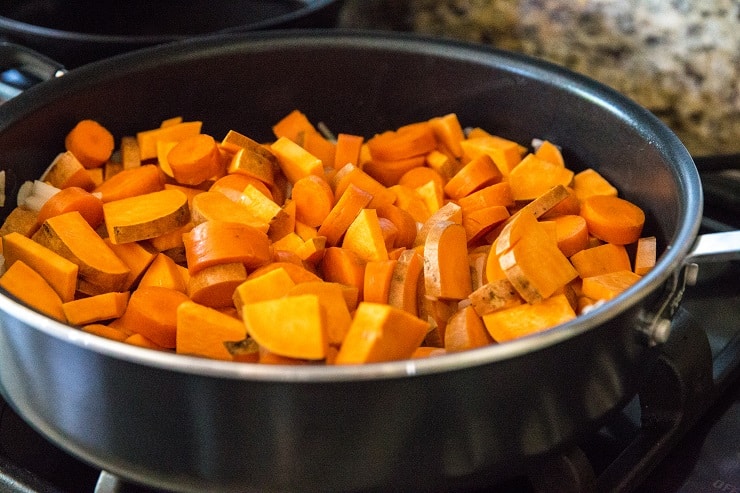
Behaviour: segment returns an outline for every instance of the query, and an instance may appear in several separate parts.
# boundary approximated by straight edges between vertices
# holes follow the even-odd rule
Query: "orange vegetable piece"
[[[452,155],[458,158],[462,157],[463,151],[460,142],[465,139],[464,132],[457,116],[454,112],[445,115],[431,118],[429,124],[438,142],[444,146]]]
[[[580,215],[587,221],[589,231],[592,235],[606,242],[622,245],[631,244],[638,240],[645,222],[645,215],[642,209],[631,202],[615,196],[601,195],[593,195],[582,202]]]
[[[123,326],[136,333],[140,334],[160,346],[166,348],[176,348],[177,310],[179,305],[190,300],[187,295],[177,290],[156,286],[145,286],[135,290],[131,293],[127,307],[121,318]]]
[[[514,201],[511,188],[508,182],[500,182],[485,187],[460,198],[457,202],[464,211],[468,213],[474,210],[496,205],[507,207],[513,206]]]
[[[82,298],[66,302],[61,305],[68,322],[73,325],[84,325],[102,321],[109,320],[122,316],[126,308],[129,297],[129,292],[110,292]]]
[[[385,241],[376,210],[372,209],[362,209],[346,231],[342,244],[342,248],[350,250],[357,254],[359,258],[365,261],[376,261],[389,259]]]
[[[121,288],[122,291],[128,290],[138,282],[143,274],[159,253],[145,243],[134,242],[122,244],[115,244],[111,243],[109,238],[105,238],[104,242],[123,263],[129,270],[129,274],[126,281]]]
[[[432,226],[428,233],[424,246],[424,277],[425,293],[430,296],[440,298],[461,300],[467,297],[472,290],[472,285],[469,268],[460,268],[460,260],[467,257],[467,239],[465,230],[462,225],[449,221],[439,221]]]
[[[251,209],[241,201],[242,193],[239,193],[239,200],[235,201],[221,193],[213,191],[207,191],[199,194],[193,199],[191,207],[191,219],[194,225],[200,224],[207,221],[220,221],[240,223],[248,225],[266,233],[269,228],[269,220],[264,217],[259,217],[256,212]],[[259,192],[255,186],[249,191]],[[272,200],[265,197],[263,196],[265,200]]]
[[[429,324],[417,317],[401,309],[378,303],[361,302],[356,311],[352,323],[336,358],[334,363],[338,365],[367,363],[399,360],[409,358],[421,344],[429,328]]]
[[[636,274],[630,270],[622,270],[620,271],[615,271],[584,278],[582,285],[582,291],[583,295],[593,300],[610,300],[618,295],[641,279],[640,275]]]
[[[176,353],[222,360],[232,361],[234,357],[228,349],[226,343],[242,341],[246,336],[246,327],[242,321],[193,301],[186,301],[178,305],[176,313],[176,342],[175,347]]]
[[[463,215],[463,219],[462,224],[465,229],[467,238],[469,243],[473,243],[482,237],[494,227],[498,225],[510,217],[509,211],[505,206],[497,205],[477,209]]]
[[[501,172],[488,154],[481,154],[471,160],[452,177],[444,187],[444,191],[451,199],[459,199],[485,187],[492,185],[501,181],[503,177]]]
[[[275,187],[275,171],[277,164],[277,159],[271,150],[261,147],[239,148],[231,158],[227,168],[228,174],[238,174],[251,177],[271,187]]]
[[[395,267],[398,261],[394,259],[371,261],[366,264],[365,268],[363,289],[364,297],[364,301],[379,303],[388,303],[390,289]]]
[[[176,230],[188,224],[190,220],[190,213],[187,197],[184,193],[176,189],[164,189],[158,191],[107,202],[103,204],[103,210],[107,232],[112,243],[125,243],[155,238]]]
[[[489,313],[521,304],[523,301],[514,287],[507,279],[495,279],[481,286],[475,290],[469,295],[470,305],[480,317]]]
[[[594,247],[584,249],[571,256],[571,262],[578,272],[580,277],[584,278],[611,272],[625,270],[631,270],[630,260],[625,246],[607,243]]]
[[[156,350],[161,351],[167,351],[170,349],[157,344],[143,335],[138,333],[132,333],[123,341],[127,344],[148,349]]]
[[[292,358],[312,360],[323,360],[326,356],[328,347],[326,315],[317,295],[305,294],[252,303],[243,308],[243,318],[249,335],[262,347],[278,355]]]
[[[124,342],[130,335],[122,331],[110,326],[98,323],[91,323],[93,324],[88,324],[81,327],[82,331],[102,337],[120,342]]]
[[[323,275],[323,279],[327,281],[340,283],[357,288],[361,297],[364,284],[365,268],[366,262],[359,257],[354,251],[338,247],[330,247],[325,250],[324,256],[320,264],[320,268]]]
[[[370,161],[365,163],[362,169],[368,174],[385,186],[391,186],[398,183],[403,175],[413,169],[424,166],[426,159],[425,155],[419,155],[397,160],[383,160],[375,157]]]
[[[500,343],[508,341],[550,328],[573,319],[576,315],[567,298],[563,293],[543,300],[535,304],[524,304],[486,314],[482,317],[487,330],[493,339]]]
[[[655,236],[651,236],[638,239],[636,248],[633,272],[639,275],[643,275],[650,271],[655,266],[657,259],[657,240]]]
[[[164,189],[164,175],[158,166],[149,164],[121,171],[112,177],[108,178],[100,185],[94,189],[94,192],[100,194],[102,202],[108,202],[134,196],[157,191]]]
[[[424,268],[424,259],[415,249],[409,249],[402,252],[399,256],[394,267],[390,283],[388,294],[388,304],[416,316],[419,312],[418,300],[419,296],[419,284]]]
[[[241,194],[248,185],[252,185],[265,196],[273,201],[273,196],[269,188],[261,181],[253,177],[246,174],[236,172],[225,175],[212,183],[208,190],[219,192],[225,195],[232,201],[237,202],[240,200]]]
[[[90,191],[96,187],[95,183],[89,172],[70,151],[66,151],[57,155],[47,170],[42,177],[42,180],[60,189],[62,189],[73,186],[79,187],[85,190]]]
[[[114,139],[112,135],[106,128],[96,121],[88,119],[84,119],[79,121],[67,135],[65,138],[65,148],[72,153],[85,168],[93,168],[98,167],[105,163],[110,157],[114,149],[115,145]]]
[[[87,294],[99,294],[110,291],[123,291],[130,273],[128,268],[107,245],[103,239],[97,234],[77,211],[72,211],[48,219],[31,238],[35,241],[78,265],[78,289]]]
[[[195,302],[213,308],[224,308],[234,306],[233,297],[236,288],[247,279],[247,270],[241,262],[232,262],[230,263],[221,263],[204,268],[189,276],[187,287],[187,295]]]
[[[445,185],[445,178],[436,170],[427,166],[419,166],[411,169],[404,173],[398,180],[397,184],[413,188],[421,187],[429,182],[433,182],[440,189],[444,189]]]
[[[317,157],[309,152],[298,144],[286,137],[281,137],[271,145],[271,149],[277,158],[278,163],[284,174],[290,183],[295,183],[301,178],[310,175],[315,175],[319,176],[323,174],[323,162]]]
[[[402,247],[409,248],[413,245],[417,235],[417,229],[416,222],[410,213],[403,209],[394,205],[387,205],[376,209],[379,218],[384,218],[390,220],[395,226],[398,232],[394,244],[395,247]]]
[[[177,182],[187,185],[198,185],[211,178],[222,173],[221,162],[218,146],[213,137],[207,134],[198,134],[179,141],[167,154],[167,161]]]
[[[41,275],[22,261],[18,260],[11,265],[0,277],[0,286],[25,304],[61,322],[66,322],[66,317],[62,308],[62,300],[56,292]]]
[[[61,190],[50,197],[44,204],[38,212],[37,221],[38,225],[42,224],[47,218],[71,211],[78,211],[89,224],[92,228],[96,228],[102,224],[103,220],[103,203],[101,199],[87,191],[78,187],[69,187]]]
[[[71,301],[74,297],[76,288],[78,272],[78,265],[62,256],[34,241],[16,232],[12,232],[2,236],[2,252],[5,259],[5,269],[9,268],[17,261],[21,261],[36,272],[43,273],[45,280],[59,296],[62,302]]]
[[[533,154],[529,154],[509,172],[508,180],[515,201],[528,201],[533,200],[558,185],[566,186],[571,184],[574,174],[571,170],[564,167],[539,158]]]
[[[335,169],[340,169],[347,164],[351,164],[355,166],[359,166],[361,149],[365,139],[361,136],[344,133],[339,133],[337,136],[335,151],[334,164]]]
[[[250,226],[238,223],[217,221],[207,221],[196,226],[188,233],[183,235],[188,271],[192,275],[206,267],[222,263],[241,262],[248,268],[253,269],[269,263],[271,256],[269,240],[264,232]]]
[[[580,202],[593,195],[600,195],[617,196],[617,189],[597,171],[591,168],[589,168],[574,175],[573,184],[573,191]]]
[[[501,137],[488,134],[487,135],[473,136],[472,134],[466,139],[461,142],[464,156],[469,160],[473,159],[482,154],[488,154],[504,176],[508,176],[511,170],[515,168],[520,162],[522,158],[522,147],[516,142]]]
[[[450,317],[446,325],[444,340],[444,347],[447,352],[452,352],[463,351],[492,344],[493,340],[487,331],[485,326],[481,318],[476,312],[470,304],[462,308]]]
[[[578,215],[562,215],[551,218],[556,228],[557,246],[567,258],[588,247],[589,231],[585,219]]]
[[[319,227],[326,219],[334,205],[334,193],[328,183],[321,177],[314,175],[308,175],[295,182],[292,189],[292,198],[295,203],[296,211],[296,220],[313,227]]]
[[[199,134],[202,127],[202,122],[198,121],[185,122],[181,121],[176,123],[162,126],[153,129],[141,131],[136,134],[136,138],[139,146],[141,160],[149,160],[157,157],[157,141],[170,142],[177,142],[186,138]]]
[[[543,140],[540,144],[534,153],[537,158],[544,160],[556,165],[561,166],[565,166],[564,160],[561,152],[559,148],[551,142],[547,140]]]
[[[150,286],[158,286],[176,290],[187,294],[187,283],[183,276],[179,267],[172,258],[165,254],[160,252],[154,258],[143,273],[138,285],[139,287]]]
[[[291,288],[286,296],[312,295],[316,295],[323,310],[325,318],[327,340],[330,345],[339,346],[344,339],[351,323],[352,319],[349,307],[346,302],[345,293],[345,288],[342,284],[331,282],[315,281],[317,282],[310,282],[300,283]]]
[[[395,131],[387,131],[376,135],[369,139],[367,143],[373,161],[399,161],[414,157],[423,155],[435,149],[436,145],[436,140],[432,126],[425,121],[401,127]]]
[[[304,113],[296,109],[294,109],[275,124],[272,128],[274,135],[278,138],[285,137],[297,143],[301,140],[303,134],[307,133],[316,132],[315,128]]]
[[[318,230],[318,235],[326,237],[326,243],[330,246],[335,246],[360,212],[364,208],[371,202],[372,196],[367,192],[355,186],[350,184],[343,194],[339,198],[330,212]]]
[[[334,192],[334,198],[341,197],[351,183],[355,186],[370,194],[373,197],[368,205],[369,208],[381,208],[385,206],[393,204],[396,199],[395,194],[381,183],[357,166],[349,163],[338,170],[330,179],[330,184]]]

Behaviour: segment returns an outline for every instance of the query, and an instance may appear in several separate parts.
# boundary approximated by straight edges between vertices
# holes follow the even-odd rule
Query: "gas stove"
[[[477,484],[473,491],[538,493],[547,491],[576,492],[695,493],[711,491],[740,492],[740,407],[740,284],[740,261],[730,262],[702,265],[697,285],[688,289],[673,321],[671,335],[633,400],[614,414],[598,432],[565,450],[557,452],[532,474],[481,488]],[[18,417],[6,403],[0,402],[0,491],[14,493],[164,493],[146,487],[133,485],[71,457],[36,433]],[[705,217],[703,232],[737,228],[739,224],[729,224]]]

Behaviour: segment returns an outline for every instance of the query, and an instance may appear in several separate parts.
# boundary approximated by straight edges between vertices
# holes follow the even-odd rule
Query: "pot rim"
[[[141,35],[87,33],[78,31],[69,31],[32,24],[0,15],[0,30],[4,29],[9,31],[51,40],[65,40],[86,43],[117,45],[140,45],[145,46],[162,44],[190,38],[249,31],[276,28],[296,22],[337,2],[339,0],[299,0],[302,6],[288,13],[265,19],[260,21],[233,26],[200,34],[163,34]]]
[[[440,373],[490,364],[544,349],[596,328],[634,306],[656,291],[681,267],[696,238],[700,226],[703,199],[699,175],[689,153],[674,133],[652,113],[632,100],[601,83],[544,60],[487,46],[408,33],[394,33],[359,30],[310,30],[277,30],[214,36],[161,45],[113,57],[72,70],[62,78],[40,84],[0,107],[0,133],[11,119],[23,118],[23,111],[30,111],[58,96],[57,86],[69,84],[75,87],[92,78],[94,84],[132,69],[156,63],[163,57],[175,59],[208,56],[209,51],[228,45],[230,49],[251,52],[306,45],[391,50],[468,60],[475,63],[497,65],[528,78],[543,77],[618,115],[621,119],[638,125],[646,144],[657,148],[674,173],[681,196],[678,225],[654,268],[639,281],[614,299],[573,320],[548,330],[505,343],[430,358],[347,366],[301,365],[266,365],[221,361],[149,350],[86,333],[51,319],[27,307],[0,291],[0,310],[51,336],[113,358],[182,373],[229,379],[291,383],[389,379]],[[25,110],[11,113],[17,105]]]

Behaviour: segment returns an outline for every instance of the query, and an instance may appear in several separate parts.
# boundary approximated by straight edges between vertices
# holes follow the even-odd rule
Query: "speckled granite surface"
[[[613,87],[651,110],[673,129],[694,155],[740,152],[740,0],[347,0],[341,15],[341,24],[346,27],[410,30],[421,33],[485,43],[549,60],[590,76]]]

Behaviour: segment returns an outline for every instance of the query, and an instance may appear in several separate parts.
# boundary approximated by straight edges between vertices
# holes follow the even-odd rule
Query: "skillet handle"
[[[661,344],[667,341],[671,331],[671,321],[682,300],[686,287],[696,284],[699,272],[700,264],[714,262],[727,262],[740,259],[740,230],[728,231],[699,235],[681,265],[674,273],[666,286],[664,295],[657,309],[653,311],[645,310],[640,315],[637,330],[645,334],[650,346]]]
[[[63,75],[67,72],[63,65],[35,51],[10,42],[0,42],[0,105],[34,85]]]

